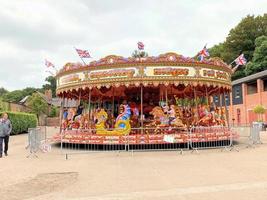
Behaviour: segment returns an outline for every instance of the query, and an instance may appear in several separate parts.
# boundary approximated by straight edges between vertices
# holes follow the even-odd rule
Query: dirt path
[[[132,154],[128,152],[116,153],[93,153],[74,155],[70,155],[68,160],[62,155],[57,147],[53,147],[52,152],[46,154],[42,153],[38,154],[38,158],[25,158],[29,154],[25,149],[27,139],[27,135],[11,136],[10,151],[9,156],[0,159],[0,173],[1,181],[0,194],[1,200],[14,200],[21,199],[39,200],[50,199],[84,200],[88,199],[93,200],[101,199],[105,200],[124,199],[130,200],[143,199],[155,200],[166,199],[196,200],[207,199],[219,200],[228,199],[247,199],[266,200],[267,190],[267,140],[264,140],[264,144],[255,148],[244,148],[237,152],[231,152],[216,150],[203,151],[198,154],[193,154],[187,151],[183,156],[176,152],[145,152]],[[50,129],[50,134],[54,131]]]

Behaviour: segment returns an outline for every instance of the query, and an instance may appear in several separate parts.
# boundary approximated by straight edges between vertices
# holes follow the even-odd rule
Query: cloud
[[[44,82],[45,77],[50,74],[45,73],[44,59],[47,58],[59,67],[70,61],[80,61],[73,47],[89,50],[95,60],[110,54],[129,56],[136,47],[136,41],[144,41],[146,50],[151,55],[157,55],[169,51],[173,51],[191,57],[207,43],[211,46],[223,41],[230,30],[244,17],[249,14],[259,15],[265,13],[265,0],[258,0],[254,1],[246,0],[230,1],[232,0],[217,1],[207,0],[199,1],[187,0],[182,1],[171,0],[167,1],[155,0],[139,0],[135,1],[115,0],[74,0],[64,1],[42,0],[38,1],[30,0],[15,0],[11,1],[1,1],[0,6],[0,85],[10,90],[19,89],[29,86],[40,87]]]

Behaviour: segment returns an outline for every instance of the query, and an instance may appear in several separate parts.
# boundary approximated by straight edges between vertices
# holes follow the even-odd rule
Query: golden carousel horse
[[[108,118],[108,114],[107,113],[104,109],[100,109],[96,114],[96,116],[97,122],[95,126],[96,128],[96,134],[101,135],[125,135],[129,134],[131,130],[130,119],[130,113],[131,115],[130,109],[128,105],[121,105],[120,108],[120,113],[116,119],[114,130],[107,130],[105,126],[105,123]]]

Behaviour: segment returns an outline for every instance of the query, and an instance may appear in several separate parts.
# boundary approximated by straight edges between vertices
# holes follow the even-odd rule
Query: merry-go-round
[[[195,142],[224,141],[231,137],[229,125],[228,109],[224,99],[231,92],[231,67],[218,58],[212,58],[201,61],[173,53],[166,53],[158,56],[144,57],[131,57],[127,58],[119,56],[111,55],[86,65],[79,63],[68,63],[56,74],[57,84],[57,95],[62,99],[61,120],[61,131],[53,137],[56,141],[69,144],[96,144],[100,145],[109,144],[117,145],[164,144],[170,143],[185,144],[190,140]],[[195,127],[209,127],[209,134],[204,139],[197,134],[189,133]],[[69,109],[64,107],[70,99],[77,101],[77,107]],[[218,101],[214,101],[215,95]]]

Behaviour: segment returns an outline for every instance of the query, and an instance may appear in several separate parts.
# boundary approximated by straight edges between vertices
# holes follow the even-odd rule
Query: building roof
[[[68,99],[70,100],[65,101],[65,103],[64,107],[68,108],[77,107],[77,101],[75,100]],[[60,107],[61,105],[61,99],[57,97],[56,98],[52,98],[51,103],[53,105],[57,107]]]
[[[243,78],[235,80],[236,81],[232,81],[232,85],[235,85],[243,83],[250,82],[256,80],[260,78],[267,77],[267,70],[266,70],[259,72]]]
[[[24,98],[19,101],[19,104],[25,104],[25,103],[29,97],[29,95],[25,96]]]
[[[56,107],[60,107],[61,105],[61,99],[57,97],[55,98],[49,99],[42,93],[38,91],[36,91],[37,94],[44,99],[47,104],[52,105]],[[75,100],[67,100],[69,101],[65,101],[65,103],[64,107],[70,108],[75,107],[77,107],[77,101]],[[19,101],[19,104],[25,105],[25,104],[27,101],[29,97],[29,94],[27,97],[26,95],[23,99]]]

